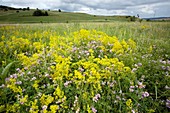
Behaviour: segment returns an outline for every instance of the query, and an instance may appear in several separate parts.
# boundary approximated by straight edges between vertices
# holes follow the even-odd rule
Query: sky
[[[62,11],[75,12],[79,12],[86,13],[94,15],[105,15],[109,16],[120,15],[124,15],[137,16],[135,15],[139,14],[140,18],[162,17],[170,17],[170,0],[0,0],[0,5],[5,5],[18,8],[30,7],[31,8],[47,9],[56,10],[61,9]]]

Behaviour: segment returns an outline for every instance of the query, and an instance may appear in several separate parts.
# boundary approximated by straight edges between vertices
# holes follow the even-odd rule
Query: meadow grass
[[[17,14],[15,10],[4,11],[0,10],[0,22],[1,24],[8,23],[14,23],[12,24],[23,23],[21,24],[26,23],[65,23],[82,22],[106,22],[123,21],[129,21],[130,19],[125,16],[96,16],[83,13],[65,12],[52,11],[48,11],[49,16],[32,16],[35,10],[24,11],[20,10]],[[43,12],[46,10],[42,10]]]
[[[134,112],[151,113],[153,112],[166,113],[170,111],[170,74],[169,76],[170,68],[170,28],[170,22],[136,22],[90,23],[85,23],[67,23],[29,24],[17,24],[0,26],[0,57],[0,69],[1,75],[0,98],[0,112],[32,112],[30,113],[47,112],[51,113],[60,112],[78,112],[82,113],[89,112],[107,112],[121,112],[119,113]]]

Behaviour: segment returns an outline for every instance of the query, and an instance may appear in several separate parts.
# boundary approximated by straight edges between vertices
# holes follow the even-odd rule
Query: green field
[[[0,23],[60,23],[77,22],[105,22],[122,21],[126,21],[130,20],[124,16],[101,16],[91,15],[83,13],[79,13],[65,12],[52,11],[48,11],[49,16],[41,16],[37,17],[33,16],[32,15],[35,10],[31,10],[27,11],[20,10],[18,14],[16,11],[17,10],[12,10],[6,11],[0,10]]]

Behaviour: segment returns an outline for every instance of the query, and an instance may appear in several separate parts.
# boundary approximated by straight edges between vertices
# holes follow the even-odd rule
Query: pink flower
[[[94,113],[98,112],[97,111],[94,107],[91,108],[93,112]]]
[[[143,92],[142,95],[143,99],[144,98],[149,96],[149,93],[147,92]]]

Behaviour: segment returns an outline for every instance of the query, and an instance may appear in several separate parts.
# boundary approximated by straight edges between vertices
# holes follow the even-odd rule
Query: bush
[[[33,16],[48,16],[48,12],[46,10],[45,13],[40,10],[37,10],[33,12]]]
[[[130,21],[134,21],[132,22],[136,21],[136,20],[135,16],[131,16],[130,19]]]

